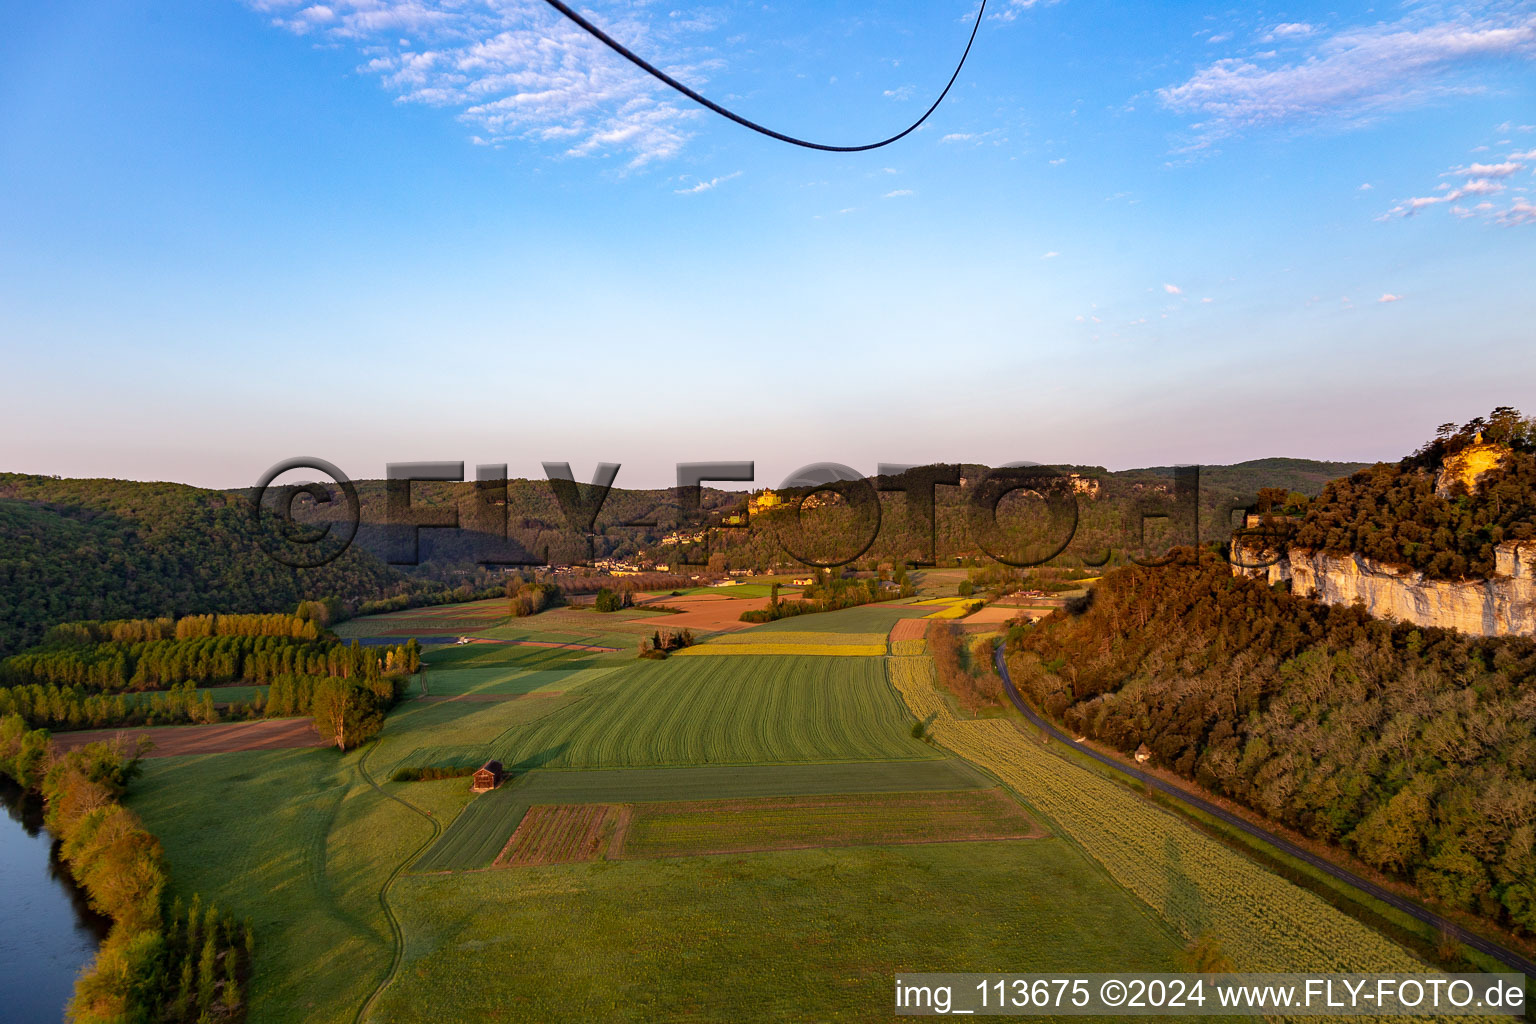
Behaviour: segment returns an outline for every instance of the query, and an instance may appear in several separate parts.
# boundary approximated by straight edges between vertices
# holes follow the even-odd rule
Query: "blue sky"
[[[1536,4],[1485,2],[1263,8],[992,0],[970,61],[950,97],[921,132],[873,154],[834,155],[789,149],[694,108],[588,41],[537,0],[247,0],[61,2],[7,7],[0,39],[0,316],[9,385],[0,412],[0,470],[244,485],[290,454],[322,455],[357,477],[381,476],[385,461],[507,462],[515,475],[538,475],[540,460],[624,463],[619,485],[667,484],[675,461],[756,459],[761,484],[813,462],[1033,461],[1131,466],[1286,456],[1396,459],[1445,422],[1511,403],[1536,412],[1536,258]],[[883,138],[919,115],[949,76],[976,9],[967,2],[584,4],[612,33],[705,93],[777,128],[837,144]]]

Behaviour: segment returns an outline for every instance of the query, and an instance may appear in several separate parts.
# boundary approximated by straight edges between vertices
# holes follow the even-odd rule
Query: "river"
[[[42,808],[37,796],[26,794],[7,779],[0,779],[0,800],[6,813],[0,816],[0,1019],[17,1024],[56,1024],[61,1020],[78,972],[91,959],[110,922],[92,911],[53,852],[54,841],[42,827]]]

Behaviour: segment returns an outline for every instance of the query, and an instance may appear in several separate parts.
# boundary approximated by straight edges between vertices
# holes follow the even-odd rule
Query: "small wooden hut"
[[[489,760],[480,768],[474,772],[471,790],[472,793],[480,793],[495,789],[502,782],[504,774],[502,764],[496,760]]]

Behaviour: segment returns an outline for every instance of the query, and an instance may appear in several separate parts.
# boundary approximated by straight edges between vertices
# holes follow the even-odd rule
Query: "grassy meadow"
[[[1180,946],[1144,909],[1059,839],[834,849],[521,867],[447,875],[406,875],[397,889],[407,950],[402,972],[378,1003],[376,1019],[407,1024],[476,1024],[483,1021],[889,1021],[893,978],[898,971],[1174,970]]]
[[[921,617],[933,609],[880,603],[809,615],[794,616],[759,625],[750,631],[750,635],[763,635],[782,632],[790,633],[811,631],[839,633],[877,633],[884,636],[894,623],[902,618]]]
[[[358,776],[358,754],[313,749],[245,752],[150,760],[131,790],[131,805],[164,846],[175,891],[189,897],[194,891],[252,921],[257,939],[257,967],[249,994],[253,1021],[347,1022],[389,969],[391,936],[377,894],[396,864],[430,836],[429,829],[397,804],[382,799]],[[442,784],[422,784],[412,796],[449,814],[456,808]]]
[[[632,821],[616,846],[618,855],[626,859],[865,845],[889,845],[960,840],[1034,838],[1043,835],[1018,802],[997,788],[946,792],[767,797],[744,800],[714,800],[642,804],[634,807]]]
[[[639,662],[583,685],[577,702],[524,728],[511,729],[488,749],[508,767],[599,768],[701,764],[734,764],[912,759],[942,756],[930,746],[909,735],[913,719],[887,683],[881,659],[804,657],[694,657]]]
[[[953,758],[905,762],[848,762],[828,765],[732,766],[583,771],[543,770],[529,773],[471,801],[440,838],[409,868],[414,872],[469,870],[487,867],[514,832],[531,806],[600,803],[648,804],[675,801],[746,800],[776,796],[809,797],[837,794],[885,794],[978,789],[992,784],[984,776]]]

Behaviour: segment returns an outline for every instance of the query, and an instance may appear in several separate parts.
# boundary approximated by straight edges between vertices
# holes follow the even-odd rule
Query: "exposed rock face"
[[[1339,556],[1295,547],[1268,567],[1258,568],[1276,555],[1233,546],[1233,573],[1274,582],[1290,579],[1294,595],[1314,597],[1328,604],[1363,602],[1369,614],[1430,627],[1441,627],[1481,636],[1536,635],[1536,543],[1503,543],[1496,548],[1496,568],[1491,578],[1454,581],[1427,579],[1418,571],[1382,565],[1356,555]]]
[[[1459,484],[1469,493],[1474,493],[1479,483],[1485,475],[1504,466],[1512,453],[1511,449],[1504,445],[1482,442],[1480,433],[1477,442],[1445,458],[1436,478],[1436,494],[1443,498],[1451,496],[1454,487]]]

